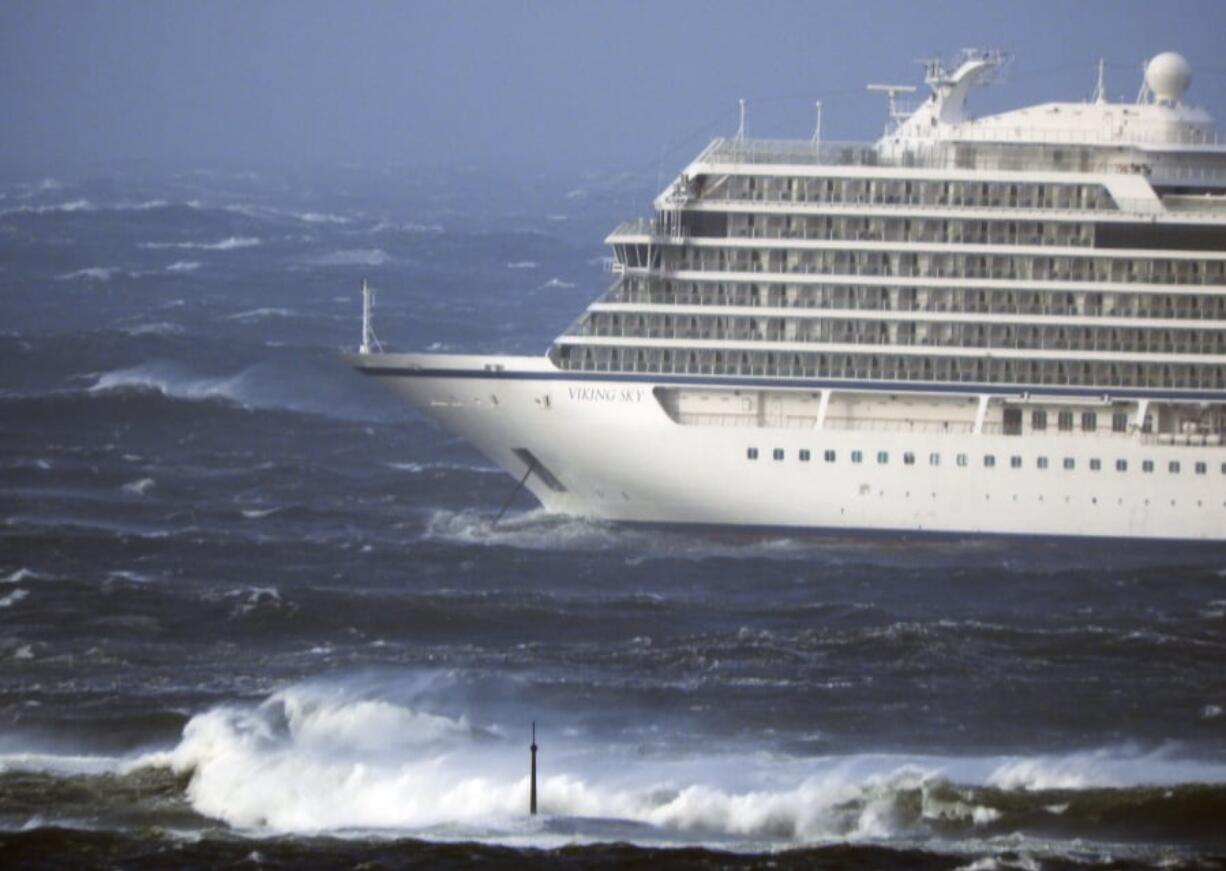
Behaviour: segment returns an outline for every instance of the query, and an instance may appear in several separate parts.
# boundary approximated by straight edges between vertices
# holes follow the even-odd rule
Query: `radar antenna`
[[[901,106],[897,101],[897,94],[902,93],[912,93],[917,90],[915,86],[890,84],[868,84],[865,89],[872,92],[882,92],[887,94],[888,102],[888,119],[886,132],[902,123],[910,115],[911,107]]]

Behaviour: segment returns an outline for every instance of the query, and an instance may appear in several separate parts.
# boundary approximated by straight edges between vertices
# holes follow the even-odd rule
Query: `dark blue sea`
[[[522,493],[500,524],[490,522],[516,482],[336,358],[358,342],[361,280],[377,288],[376,328],[386,348],[541,353],[607,285],[602,238],[618,221],[646,211],[654,177],[443,171],[171,172],[129,166],[50,178],[7,175],[0,186],[0,862],[9,867],[618,866],[977,869],[1226,868],[1226,548],[985,540],[859,539],[626,529],[545,514]],[[527,815],[529,725],[537,721],[541,815]]]

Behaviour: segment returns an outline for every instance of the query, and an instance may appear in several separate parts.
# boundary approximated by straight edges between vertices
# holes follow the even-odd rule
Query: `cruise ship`
[[[898,96],[915,88],[887,85],[890,120],[876,144],[848,144],[821,140],[787,141],[751,139],[739,133],[712,141],[655,200],[653,217],[626,222],[609,234],[611,286],[539,357],[382,352],[371,340],[368,307],[361,350],[347,359],[484,453],[553,512],[611,521],[911,534],[1012,535],[1226,541],[1226,148],[1207,113],[1184,101],[1192,73],[1184,57],[1167,51],[1147,62],[1136,102],[1108,101],[1102,80],[1089,100],[1047,103],[976,118],[966,108],[971,91],[998,78],[1007,57],[996,51],[966,51],[952,61],[925,61],[926,99],[905,108]]]

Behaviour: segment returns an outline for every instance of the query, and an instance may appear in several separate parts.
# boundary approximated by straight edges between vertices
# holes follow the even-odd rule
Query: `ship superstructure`
[[[711,142],[656,200],[653,219],[625,222],[607,238],[614,251],[612,285],[541,358],[362,353],[354,359],[526,483],[550,510],[615,520],[819,528],[1226,540],[1226,148],[1205,111],[1184,104],[1191,73],[1184,58],[1167,52],[1150,61],[1137,103],[1109,103],[1101,82],[1089,102],[1050,103],[977,119],[967,115],[967,94],[993,76],[1006,59],[998,52],[965,52],[954,64],[926,63],[930,96],[915,108],[900,108],[890,85],[890,125],[873,145],[727,138]]]

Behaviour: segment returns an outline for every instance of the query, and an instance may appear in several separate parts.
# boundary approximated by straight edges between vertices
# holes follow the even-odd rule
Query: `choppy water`
[[[514,482],[338,362],[334,350],[355,343],[361,277],[381,288],[378,327],[386,343],[406,347],[539,353],[603,286],[601,237],[615,221],[643,207],[632,178],[510,178],[459,172],[424,180],[416,177],[110,176],[83,181],[7,179],[0,192],[0,856],[31,867],[73,861],[126,865],[309,864],[672,864],[730,868],[769,860],[786,867],[1221,867],[1226,851],[1226,548],[782,538],[617,529],[543,514],[524,501],[496,528],[489,521]],[[527,818],[527,733],[540,723],[542,816]]]

